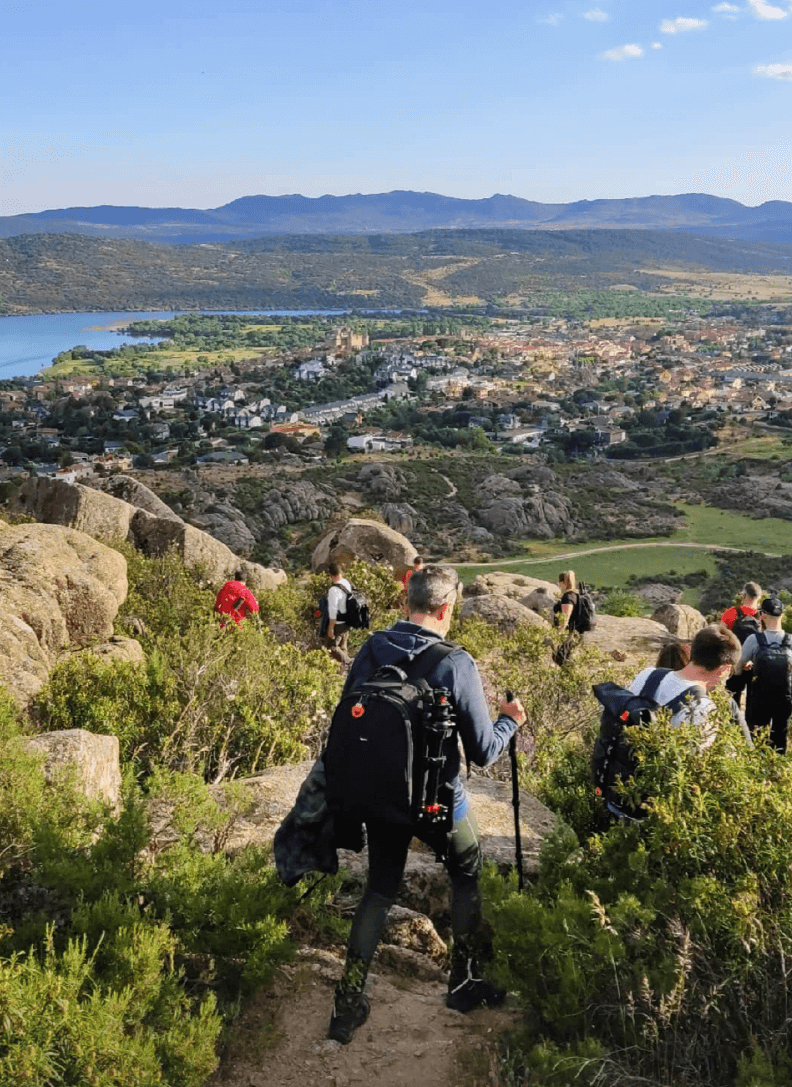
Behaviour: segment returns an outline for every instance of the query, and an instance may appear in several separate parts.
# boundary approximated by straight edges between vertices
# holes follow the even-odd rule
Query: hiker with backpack
[[[343,571],[339,563],[333,562],[328,565],[332,583],[326,595],[327,625],[324,635],[325,644],[333,658],[346,665],[351,664],[351,658],[348,653],[349,632],[350,627],[347,621],[347,599],[352,590],[351,584],[343,575]]]
[[[700,629],[692,640],[689,661],[677,670],[654,667],[643,669],[626,689],[609,682],[594,686],[593,691],[602,706],[600,729],[591,757],[591,768],[596,794],[603,798],[610,814],[620,820],[640,818],[644,814],[641,808],[630,805],[616,788],[619,782],[634,776],[637,764],[625,731],[629,727],[649,724],[660,708],[667,708],[672,726],[691,724],[698,726],[702,734],[702,749],[712,745],[716,735],[710,716],[716,705],[707,694],[726,679],[740,654],[740,644],[734,634],[721,624],[712,624]],[[734,718],[740,726],[747,743],[751,742],[744,718],[732,702]]]
[[[225,627],[230,617],[237,626],[241,627],[249,614],[257,614],[260,610],[258,601],[253,593],[244,583],[242,570],[237,570],[232,580],[226,581],[217,594],[214,605],[214,612],[219,618],[221,627]]]
[[[735,670],[737,675],[749,675],[746,715],[749,729],[753,733],[762,728],[770,727],[770,743],[781,754],[786,753],[789,718],[792,714],[792,637],[782,629],[784,607],[782,601],[776,597],[769,597],[762,602],[760,611],[761,631],[748,637],[744,644]]]
[[[749,637],[761,631],[759,613],[762,591],[758,583],[750,580],[743,587],[739,603],[729,608],[723,613],[721,620],[737,637],[743,646]],[[742,694],[748,683],[749,677],[746,672],[735,672],[726,682],[726,687],[739,706],[741,702]]]
[[[374,632],[364,644],[353,663],[332,722],[324,755],[329,808],[359,817],[366,826],[370,868],[366,888],[353,919],[344,971],[336,990],[328,1037],[346,1045],[371,1010],[363,987],[390,908],[396,899],[413,836],[428,844],[445,865],[451,881],[452,958],[446,1005],[461,1012],[501,1003],[506,995],[483,976],[482,968],[490,952],[483,931],[479,878],[482,862],[478,828],[460,772],[460,739],[467,759],[482,767],[490,765],[504,752],[526,713],[518,699],[500,702],[498,718],[493,724],[476,664],[465,650],[446,639],[459,593],[459,578],[454,568],[431,563],[411,576],[408,586],[408,616],[387,630]]]
[[[566,631],[564,638],[553,654],[554,662],[560,666],[568,661],[582,634],[596,627],[596,617],[594,604],[588,588],[583,582],[578,583],[574,570],[567,570],[559,574],[558,580],[561,597],[554,605],[553,610],[555,627]]]

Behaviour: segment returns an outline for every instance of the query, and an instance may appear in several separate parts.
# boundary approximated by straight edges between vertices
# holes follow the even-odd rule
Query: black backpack
[[[592,630],[597,625],[596,609],[589,588],[581,581],[578,586],[577,599],[575,603],[568,623],[569,629],[582,633]]]
[[[370,625],[369,608],[366,596],[352,585],[351,590],[347,592],[346,613],[346,621],[349,627],[356,629],[368,629]]]
[[[353,587],[348,591],[345,586],[337,585],[346,594],[346,612],[343,620],[350,628],[359,629],[368,629],[370,625],[369,607],[366,596],[361,592]],[[324,637],[327,633],[329,622],[327,592],[318,599],[315,617],[319,620],[318,633],[320,637]]]
[[[751,634],[758,635],[761,631],[761,625],[759,620],[756,615],[745,611],[741,606],[737,606],[737,617],[732,626],[732,631],[739,640],[743,645]]]
[[[792,639],[789,634],[784,634],[780,642],[770,641],[763,631],[756,635],[758,647],[753,656],[753,666],[751,670],[751,694],[760,698],[775,695],[785,695],[792,698]]]
[[[412,825],[417,831],[428,829],[449,830],[453,821],[453,786],[444,770],[450,752],[457,746],[457,732],[452,695],[448,689],[430,686],[424,677],[457,647],[453,643],[439,640],[410,661],[382,667],[342,696],[332,717],[324,757],[327,781],[327,799],[329,810],[363,819],[376,818],[400,825]]]
[[[600,730],[591,755],[591,770],[596,794],[608,801],[624,814],[632,818],[640,818],[644,813],[640,806],[632,806],[614,788],[616,783],[635,776],[637,762],[632,748],[625,734],[626,728],[648,725],[661,705],[655,698],[662,681],[672,670],[659,668],[651,671],[639,695],[610,681],[593,686],[593,693],[603,707],[600,722]],[[691,692],[699,687],[694,684],[663,705],[674,716],[692,696]]]

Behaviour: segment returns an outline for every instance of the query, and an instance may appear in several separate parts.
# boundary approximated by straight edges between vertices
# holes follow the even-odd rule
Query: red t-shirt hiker
[[[259,604],[254,595],[241,580],[230,580],[223,585],[216,597],[214,607],[215,613],[221,617],[221,625],[225,625],[228,617],[232,618],[237,625],[242,626],[247,615],[259,612]]]

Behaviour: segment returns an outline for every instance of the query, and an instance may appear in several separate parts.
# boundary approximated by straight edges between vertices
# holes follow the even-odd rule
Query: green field
[[[540,578],[555,583],[562,569],[573,567],[578,576],[598,588],[629,587],[630,578],[649,576],[662,580],[665,574],[683,575],[702,570],[714,575],[716,567],[714,551],[684,545],[697,544],[792,555],[792,522],[774,518],[755,520],[732,511],[725,511],[702,505],[691,506],[679,503],[678,508],[685,514],[687,525],[666,539],[610,541],[594,541],[568,546],[562,541],[525,541],[528,552],[523,559],[473,566],[458,566],[461,579],[467,583],[480,574],[500,570]],[[685,603],[698,604],[697,590],[687,590],[683,598]]]

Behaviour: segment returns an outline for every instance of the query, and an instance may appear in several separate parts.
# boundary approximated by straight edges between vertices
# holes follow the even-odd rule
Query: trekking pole
[[[511,766],[512,784],[512,803],[514,811],[515,833],[515,844],[516,864],[518,876],[518,888],[521,892],[524,887],[523,863],[519,809],[520,805],[518,775],[516,734],[516,730],[509,742],[509,750]],[[506,699],[509,703],[515,699],[512,690],[506,690]]]

